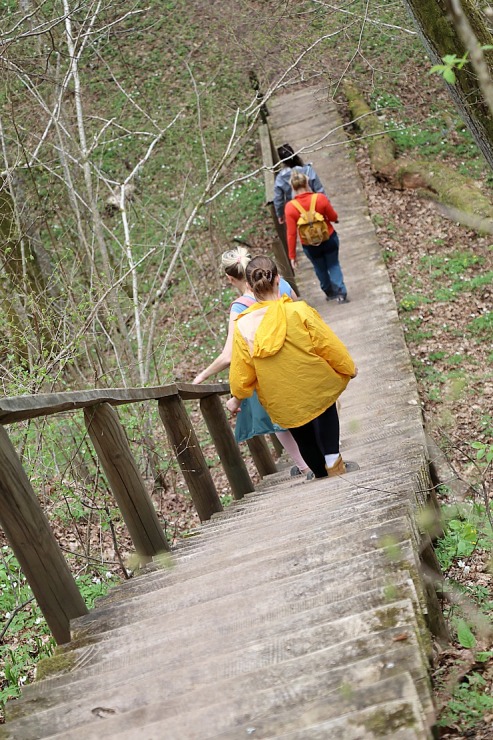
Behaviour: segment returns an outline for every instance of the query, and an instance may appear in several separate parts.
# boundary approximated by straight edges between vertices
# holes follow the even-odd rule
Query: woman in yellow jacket
[[[228,409],[234,413],[238,410],[241,400],[250,396],[256,389],[260,401],[274,422],[290,430],[298,445],[302,456],[312,470],[319,470],[322,455],[328,476],[340,475],[345,472],[345,466],[339,451],[339,423],[336,400],[357,373],[357,369],[347,349],[315,310],[302,301],[294,302],[286,296],[278,297],[279,275],[275,264],[269,257],[259,256],[251,260],[246,269],[246,278],[258,302],[242,313],[236,321],[230,370],[230,384],[233,397],[227,403]]]

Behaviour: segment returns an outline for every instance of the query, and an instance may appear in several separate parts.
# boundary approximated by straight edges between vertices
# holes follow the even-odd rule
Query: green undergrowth
[[[32,681],[37,662],[52,655],[55,645],[49,629],[28,585],[17,560],[8,546],[2,546],[0,553],[0,598],[2,605],[3,626],[0,635],[0,717],[3,712],[7,701],[20,695],[23,685]],[[106,593],[112,584],[118,580],[114,573],[101,566],[93,565],[80,569],[76,579],[77,584],[88,608],[92,608],[96,599]]]
[[[461,727],[463,731],[470,731],[483,726],[485,718],[493,710],[493,698],[488,690],[493,660],[491,645],[493,626],[491,619],[493,600],[490,589],[485,586],[471,582],[467,576],[474,564],[474,558],[491,552],[493,541],[493,531],[484,506],[469,500],[462,505],[443,506],[444,534],[437,543],[436,552],[441,566],[445,574],[444,589],[449,595],[445,602],[444,614],[449,624],[454,641],[459,649],[471,652],[472,657],[467,660],[467,654],[445,678],[439,669],[435,677],[438,694],[444,697],[438,723],[442,727]],[[462,571],[461,576],[455,574]]]

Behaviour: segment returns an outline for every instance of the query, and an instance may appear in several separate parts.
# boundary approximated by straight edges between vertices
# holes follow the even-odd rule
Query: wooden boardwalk
[[[388,737],[394,740],[431,737],[433,710],[428,671],[430,647],[429,621],[436,621],[434,592],[421,573],[420,552],[432,556],[416,525],[415,510],[425,502],[430,485],[425,440],[416,385],[392,293],[350,150],[343,146],[317,150],[303,159],[313,162],[339,215],[340,257],[350,298],[348,305],[325,301],[309,262],[301,255],[297,279],[303,295],[322,315],[351,350],[360,372],[341,399],[342,451],[346,459],[358,462],[360,469],[340,478],[308,482],[289,478],[283,471],[264,480],[260,488],[209,522],[172,554],[166,567],[153,569],[113,590],[92,612],[73,623],[73,640],[53,661],[53,674],[25,689],[22,699],[14,703],[0,737],[21,740],[50,737],[95,739],[184,740],[215,738],[355,739]],[[321,139],[341,123],[333,107],[313,87],[278,97],[270,105],[275,144],[288,142],[297,148]],[[342,129],[329,139],[345,141]]]

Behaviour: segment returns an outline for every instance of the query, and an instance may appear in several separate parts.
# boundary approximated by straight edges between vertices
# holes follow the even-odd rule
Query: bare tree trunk
[[[102,273],[106,284],[112,285],[115,281],[103,232],[103,225],[94,190],[85,126],[82,102],[81,85],[78,66],[80,55],[83,49],[75,47],[70,14],[71,10],[68,0],[63,0],[64,11],[66,15],[65,20],[66,42],[71,62],[71,70],[65,81],[66,85],[69,76],[74,81],[74,95],[79,143],[82,157],[82,166],[87,198],[87,202],[102,263]],[[113,294],[109,294],[108,301],[117,321],[119,337],[115,339],[124,355],[130,378],[135,377],[135,360],[124,317],[117,300]],[[100,8],[99,2],[94,11],[86,33],[89,38],[91,28],[97,19]]]
[[[453,19],[445,11],[444,4],[433,0],[403,0],[416,25],[424,45],[433,64],[440,64],[444,55],[455,54],[459,57],[472,50],[467,48],[466,44],[456,28],[457,16]],[[476,74],[469,63],[460,70],[454,70],[458,81],[455,85],[447,84],[448,90],[462,118],[466,124],[489,165],[493,168],[493,119]],[[480,45],[493,44],[493,37],[486,25],[484,15],[478,3],[467,0],[462,0],[463,11]],[[487,51],[484,56],[491,76],[493,68],[493,57],[491,51]]]
[[[44,345],[49,347],[53,346],[54,338],[49,328],[50,322],[46,320],[49,310],[46,300],[44,280],[35,259],[31,259],[31,253],[28,241],[19,232],[19,226],[14,202],[5,184],[0,191],[0,253],[4,273],[9,279],[9,290],[5,293],[4,306],[8,305],[7,311],[15,336],[17,346],[15,352],[23,359],[30,358],[32,346],[40,350],[39,341],[42,340]],[[37,314],[34,321],[28,320],[28,317],[33,318],[33,313]]]

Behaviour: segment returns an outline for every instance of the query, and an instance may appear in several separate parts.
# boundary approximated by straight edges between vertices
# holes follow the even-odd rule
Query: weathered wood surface
[[[100,403],[108,403],[112,405],[119,405],[156,399],[179,394],[185,399],[199,399],[213,393],[225,394],[229,392],[229,386],[223,383],[194,385],[185,383],[178,383],[164,386],[145,388],[100,389],[60,393],[31,395],[0,398],[0,424],[6,424],[83,408],[87,408]]]
[[[137,553],[144,561],[159,553],[170,549],[155,509],[130,449],[127,437],[116,412],[109,404],[104,403],[85,409],[84,416],[87,429],[105,473],[111,489],[124,520]]]
[[[201,399],[200,405],[203,416],[219,456],[223,468],[230,484],[234,498],[239,500],[246,494],[255,490],[242,455],[236,442],[230,425],[220,399],[216,394]]]
[[[269,128],[267,124],[259,124],[259,134],[262,156],[262,163],[264,167],[264,176],[265,198],[266,203],[272,203],[274,196],[274,163]]]
[[[253,460],[256,466],[258,472],[261,478],[273,474],[277,471],[277,467],[265,437],[261,436],[257,436],[250,439],[246,442]]]
[[[197,512],[201,521],[206,521],[215,513],[223,510],[223,508],[192,424],[188,416],[183,402],[179,396],[170,396],[159,400],[159,413],[195,506]]]
[[[0,426],[0,524],[17,558],[51,630],[58,643],[64,643],[70,641],[70,620],[87,613],[87,609],[76,584],[14,448],[5,430]]]
[[[430,738],[434,712],[429,679],[430,638],[427,621],[442,630],[435,600],[420,571],[421,540],[414,513],[425,502],[430,485],[418,393],[391,289],[353,162],[343,144],[302,156],[312,161],[339,214],[340,257],[351,301],[343,306],[326,302],[311,267],[301,254],[297,277],[304,294],[352,351],[360,372],[341,399],[342,455],[359,463],[360,469],[337,478],[307,482],[284,471],[265,478],[254,492],[215,516],[172,554],[174,568],[155,568],[115,589],[88,615],[72,622],[74,642],[52,664],[52,676],[24,689],[22,700],[13,703],[0,737],[20,739],[48,737],[102,739],[190,740],[282,737],[286,740],[405,740]],[[325,91],[306,88],[274,99],[271,110],[276,143],[290,142],[296,149],[321,140],[333,129],[329,142],[343,141],[343,131],[334,109],[325,102]]]

